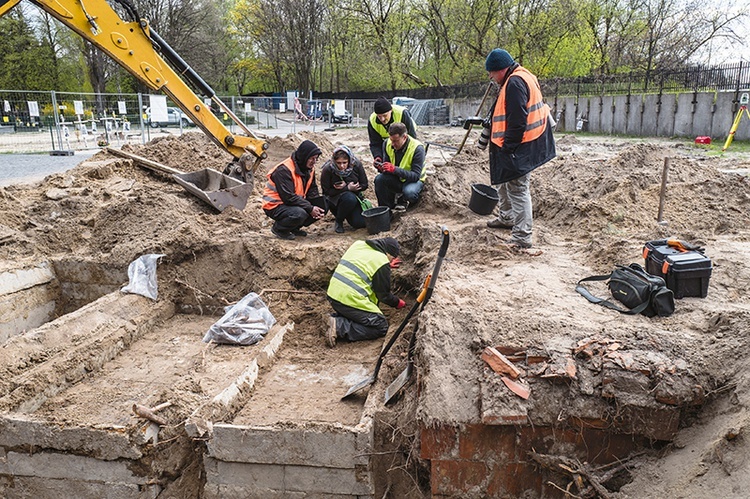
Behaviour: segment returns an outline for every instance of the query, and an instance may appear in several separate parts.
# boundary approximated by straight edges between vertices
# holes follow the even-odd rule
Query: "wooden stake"
[[[671,162],[671,158],[667,157],[664,159],[664,163],[662,175],[662,180],[660,193],[659,204],[657,219],[657,223],[661,224],[666,222],[663,222],[663,216],[665,201],[667,181],[669,167]]]

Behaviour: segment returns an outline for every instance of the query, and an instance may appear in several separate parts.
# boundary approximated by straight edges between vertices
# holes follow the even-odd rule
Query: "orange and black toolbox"
[[[703,254],[702,248],[688,249],[694,247],[681,241],[672,239],[665,239],[646,242],[643,249],[646,271],[650,274],[664,278],[668,288],[673,291],[675,298],[692,297],[699,297],[703,298],[707,296],[709,280],[712,272],[712,261]]]

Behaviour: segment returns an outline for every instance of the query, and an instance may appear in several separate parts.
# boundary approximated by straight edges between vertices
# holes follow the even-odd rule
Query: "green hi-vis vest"
[[[410,171],[414,154],[418,146],[423,145],[418,141],[409,135],[406,151],[401,159],[401,163],[396,165],[395,160],[396,157],[395,150],[389,137],[385,145],[385,151],[388,158],[395,166]],[[420,177],[420,181],[425,182],[426,178],[426,169],[423,164]],[[403,183],[406,179],[400,179]]]
[[[364,241],[355,241],[342,257],[330,281],[327,293],[328,297],[350,307],[360,310],[381,314],[378,304],[378,300],[372,288],[372,278],[376,271],[390,262],[386,254],[370,246]]]
[[[389,136],[388,129],[377,118],[377,114],[373,112],[370,116],[370,123],[375,131],[376,130],[383,139],[387,139]],[[406,109],[405,107],[397,105],[392,105],[392,123],[402,122],[403,114]]]

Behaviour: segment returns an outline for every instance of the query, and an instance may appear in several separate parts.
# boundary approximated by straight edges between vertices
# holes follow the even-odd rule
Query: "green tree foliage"
[[[483,63],[491,48],[502,47],[540,77],[601,75],[675,68],[692,61],[715,40],[739,40],[735,28],[748,20],[748,3],[737,0],[717,4],[686,0],[134,0],[139,16],[148,19],[151,25],[217,92],[264,93],[298,90],[304,96],[309,90],[342,93],[358,91],[396,90],[428,85],[451,85],[487,81]],[[0,41],[0,88],[110,92],[145,91],[144,85],[77,35],[40,12],[31,17],[19,4],[0,20],[4,35]]]
[[[46,40],[37,38],[29,22],[22,9],[16,8],[0,19],[0,32],[4,34],[0,39],[0,88],[13,89],[44,90],[54,87],[57,83],[54,72],[49,71],[54,52]]]

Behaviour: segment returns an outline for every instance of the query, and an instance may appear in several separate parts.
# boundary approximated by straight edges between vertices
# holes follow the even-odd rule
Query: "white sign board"
[[[8,114],[11,110],[11,107],[9,101],[5,100],[4,101],[4,112],[8,112]]]
[[[127,113],[126,102],[124,101],[119,101],[117,102],[118,106],[118,113],[122,115],[128,114]]]
[[[287,91],[286,96],[286,104],[285,109],[294,109],[294,103],[295,99],[297,96],[297,91]],[[280,112],[284,112],[285,111],[280,108]]]
[[[74,110],[76,115],[81,116],[84,114],[83,103],[84,102],[76,100],[75,102],[74,100]]]
[[[27,101],[28,108],[29,112],[30,117],[40,117],[39,110],[38,102],[36,101]]]
[[[336,100],[334,104],[334,113],[337,115],[343,115],[345,112],[345,100]]]
[[[252,111],[252,107],[251,102],[246,102],[244,105],[244,112],[247,113],[251,113]]]
[[[166,97],[165,95],[149,95],[150,109],[150,115],[149,119],[154,122],[159,122],[166,123],[169,121],[167,108]]]

